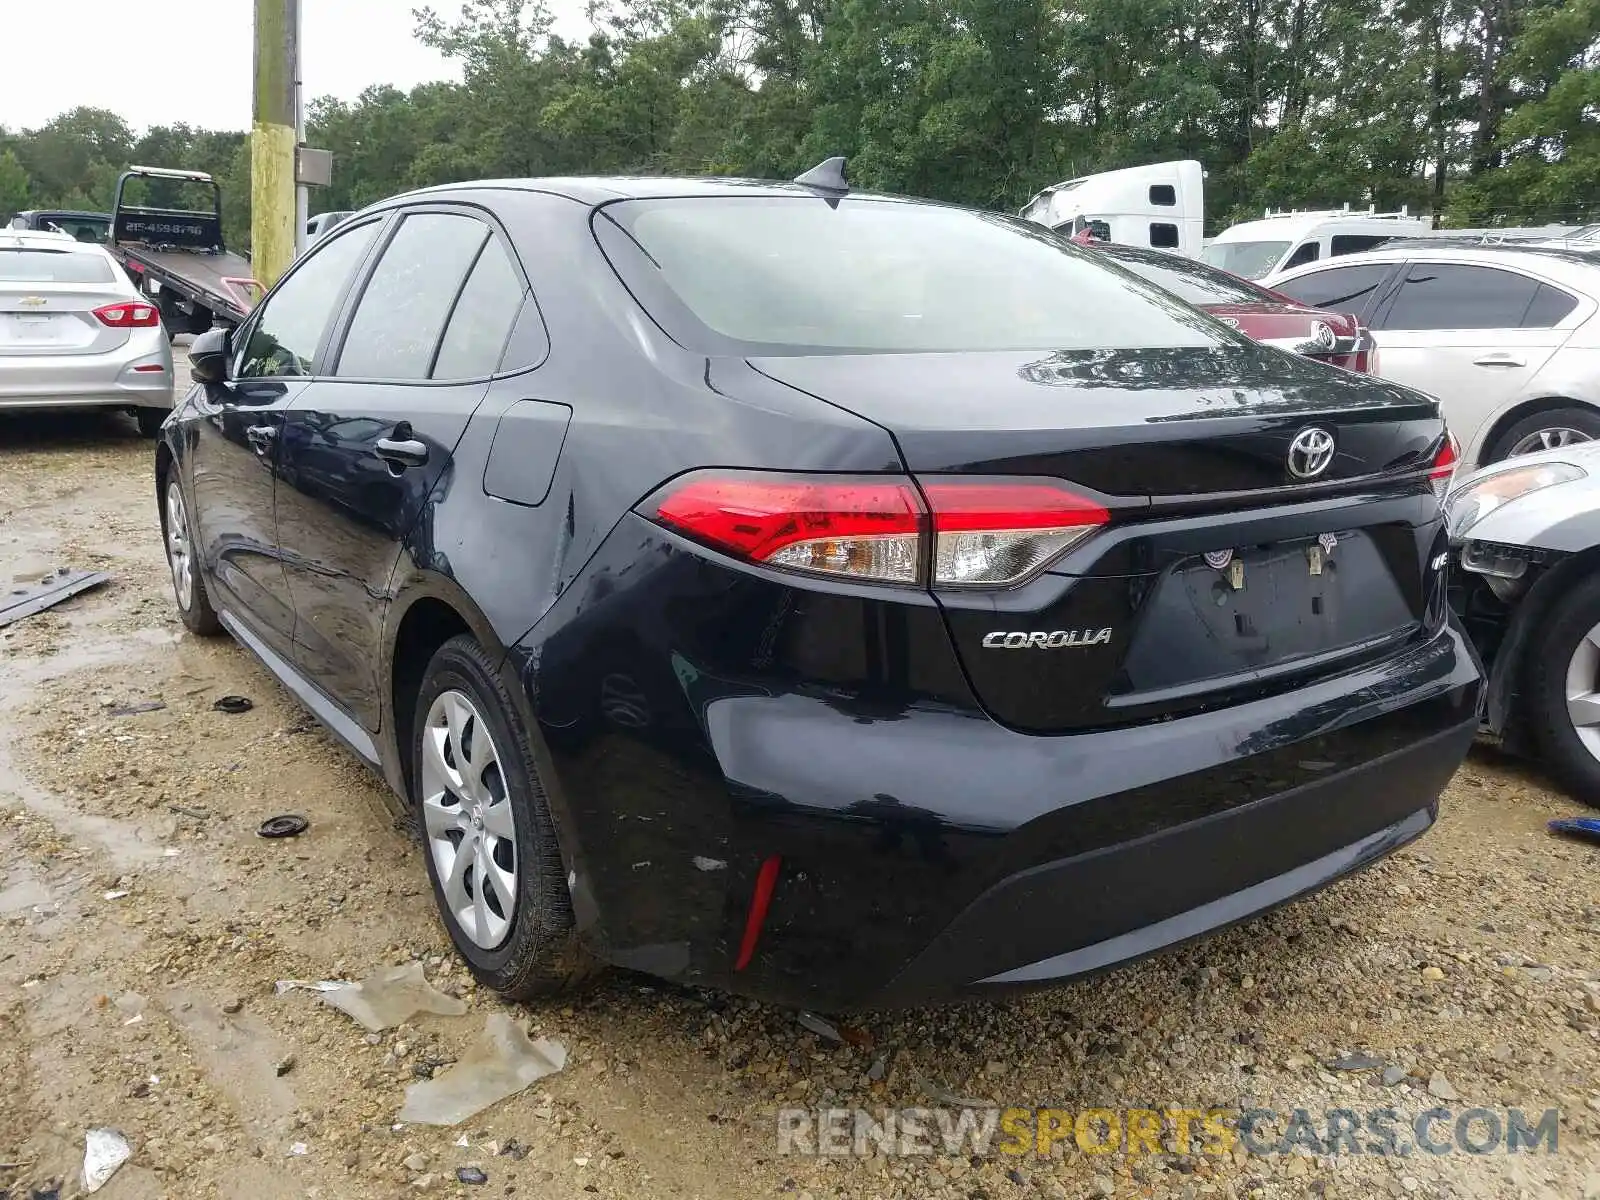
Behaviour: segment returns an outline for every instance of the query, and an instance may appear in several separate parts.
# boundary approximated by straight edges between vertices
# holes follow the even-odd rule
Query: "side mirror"
[[[214,327],[195,337],[190,349],[189,356],[192,378],[201,384],[216,384],[225,382],[229,356],[229,330]]]

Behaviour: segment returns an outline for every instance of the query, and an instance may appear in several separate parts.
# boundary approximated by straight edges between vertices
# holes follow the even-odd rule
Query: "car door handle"
[[[1473,360],[1475,365],[1486,367],[1526,367],[1526,359],[1519,355],[1501,352],[1483,355]]]
[[[427,462],[429,453],[426,444],[414,438],[399,438],[385,437],[376,441],[375,452],[377,456],[392,464],[402,467],[423,465]]]
[[[279,434],[279,430],[276,426],[264,425],[247,427],[246,433],[248,441],[257,455],[263,457],[270,454]]]

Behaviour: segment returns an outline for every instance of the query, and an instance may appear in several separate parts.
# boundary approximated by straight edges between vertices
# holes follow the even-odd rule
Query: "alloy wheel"
[[[1590,755],[1600,761],[1600,689],[1600,625],[1596,625],[1580,640],[1568,664],[1565,681],[1568,715],[1581,744]]]
[[[471,943],[487,950],[500,946],[510,932],[515,909],[518,880],[514,814],[490,728],[469,697],[459,690],[442,692],[430,705],[422,737],[422,806],[425,831],[447,912]]]
[[[193,558],[185,508],[178,481],[175,477],[168,480],[166,491],[166,543],[167,555],[177,603],[186,612],[192,608],[194,592]]]
[[[1557,426],[1537,430],[1518,440],[1511,448],[1509,453],[1510,457],[1582,443],[1591,440],[1590,435],[1581,430]]]

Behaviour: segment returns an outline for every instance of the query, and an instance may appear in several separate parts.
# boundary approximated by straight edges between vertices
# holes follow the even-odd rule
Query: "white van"
[[[1201,256],[1204,208],[1203,185],[1204,171],[1196,160],[1178,160],[1106,172],[1064,181],[1042,190],[1021,210],[1021,217],[1070,235],[1084,233],[1113,243],[1166,250],[1193,258]]]
[[[1206,262],[1244,278],[1255,279],[1332,257],[1369,250],[1394,238],[1427,237],[1432,233],[1431,219],[1412,217],[1406,212],[1383,214],[1345,209],[1314,212],[1268,213],[1264,219],[1233,225],[1206,244],[1200,256]]]

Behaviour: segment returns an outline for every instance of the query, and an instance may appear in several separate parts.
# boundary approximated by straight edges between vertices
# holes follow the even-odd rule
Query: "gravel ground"
[[[436,921],[417,847],[395,826],[375,780],[330,740],[241,648],[188,636],[174,617],[162,563],[147,444],[126,418],[0,418],[0,586],[58,564],[110,570],[113,584],[0,632],[0,1198],[78,1194],[86,1128],[123,1130],[134,1155],[99,1194],[108,1197],[393,1197],[440,1193],[548,1197],[960,1197],[1600,1197],[1600,903],[1595,850],[1548,837],[1545,820],[1582,811],[1526,766],[1477,754],[1451,784],[1441,825],[1418,845],[1316,897],[1179,952],[1027,999],[867,1017],[836,1045],[775,1009],[617,974],[571,1004],[511,1014],[535,1035],[559,1037],[571,1052],[567,1068],[452,1130],[395,1125],[405,1086],[460,1058],[499,1003],[475,992]],[[1169,1153],[810,1158],[779,1154],[778,1109],[933,1105],[953,1094],[1003,1106],[1310,1110],[1395,1108],[1403,1121],[1431,1107],[1560,1110],[1559,1154],[1328,1154]],[[429,1016],[376,1036],[302,990],[275,996],[274,980],[360,978],[377,966],[414,962],[469,1006],[466,1017]],[[257,839],[258,822],[286,810],[306,814],[311,832],[288,842]],[[230,692],[256,701],[243,716],[213,712],[212,700]],[[476,1167],[488,1182],[463,1184],[457,1170]]]

